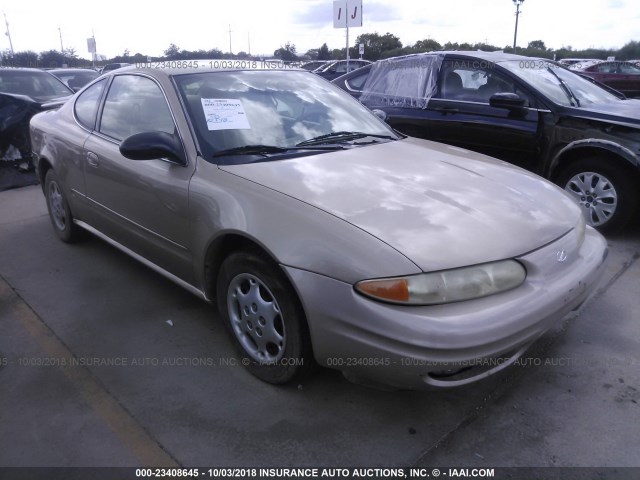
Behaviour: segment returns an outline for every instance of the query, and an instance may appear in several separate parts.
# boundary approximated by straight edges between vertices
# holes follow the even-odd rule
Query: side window
[[[347,71],[347,64],[346,62],[342,62],[338,64],[337,64],[335,68],[335,73],[346,73]]]
[[[640,75],[640,67],[637,66],[633,64],[626,62],[620,64],[620,73],[630,75],[628,74],[635,75]]]
[[[102,114],[99,131],[117,140],[121,140],[138,133],[154,131],[160,131],[173,134],[175,130],[175,125],[163,93],[157,84],[149,78],[137,75],[118,75],[114,79],[108,91]]]
[[[443,99],[457,100],[489,104],[490,97],[497,93],[516,93],[527,100],[526,106],[534,105],[532,99],[523,91],[507,76],[496,70],[495,66],[487,62],[474,60],[466,61],[462,60],[458,61],[444,61],[441,69],[439,97]]]
[[[92,130],[95,128],[96,116],[98,110],[99,102],[106,84],[106,78],[86,89],[76,100],[74,107],[74,112],[79,123],[86,128]]]
[[[595,66],[595,71],[601,73],[616,73],[617,67],[615,63],[611,62],[604,62]]]
[[[364,85],[369,74],[369,70],[359,75],[355,76],[350,79],[346,80],[346,83],[350,89],[357,91],[361,91]]]

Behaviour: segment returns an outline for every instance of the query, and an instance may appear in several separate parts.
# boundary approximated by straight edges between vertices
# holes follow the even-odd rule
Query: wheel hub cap
[[[229,286],[227,298],[228,311],[233,331],[246,352],[253,360],[263,363],[273,363],[278,361],[283,357],[286,340],[286,334],[279,306],[274,296],[264,283],[254,275],[248,274],[241,274],[234,277]]]
[[[67,222],[66,213],[63,202],[63,198],[58,186],[57,183],[54,182],[50,184],[49,191],[49,201],[53,220],[56,226],[60,230],[64,230]]]
[[[615,189],[610,181],[601,174],[593,172],[584,172],[575,175],[566,183],[565,190],[571,193],[584,210],[585,216],[588,223],[593,226],[599,226],[604,224],[612,217],[616,210],[618,197]]]

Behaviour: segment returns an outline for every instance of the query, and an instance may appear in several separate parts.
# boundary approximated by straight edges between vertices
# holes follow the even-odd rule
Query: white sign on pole
[[[338,0],[333,2],[333,18],[334,28],[360,27],[363,25],[362,6],[362,0]]]
[[[87,38],[87,42],[88,52],[91,53],[96,53],[96,45],[95,38],[91,37],[89,38]]]
[[[364,53],[364,45],[365,44],[361,43],[359,45],[359,55],[361,55],[361,57]]]

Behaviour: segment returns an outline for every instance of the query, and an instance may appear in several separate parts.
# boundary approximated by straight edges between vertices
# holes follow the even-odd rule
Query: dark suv
[[[374,110],[396,129],[405,134],[454,145],[487,154],[513,163],[550,179],[569,192],[583,208],[588,222],[603,231],[615,230],[630,221],[638,207],[640,182],[640,100],[627,99],[621,94],[580,76],[551,61],[494,52],[438,52],[387,59],[338,78],[332,82],[359,98],[362,103]]]

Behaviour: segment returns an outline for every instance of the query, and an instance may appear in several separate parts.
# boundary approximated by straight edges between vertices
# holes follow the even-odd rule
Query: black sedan
[[[31,150],[29,136],[29,121],[34,114],[47,109],[57,108],[72,95],[73,91],[57,78],[47,72],[37,69],[24,69],[2,68],[0,72],[0,158],[6,161],[22,161],[31,159]]]
[[[625,225],[634,217],[639,203],[640,167],[640,100],[626,99],[612,90],[607,90],[551,61],[494,52],[438,52],[388,59],[337,78],[332,82],[349,92],[400,132],[473,150],[506,160],[550,179],[568,191],[583,208],[588,222],[603,231],[612,231]]]

